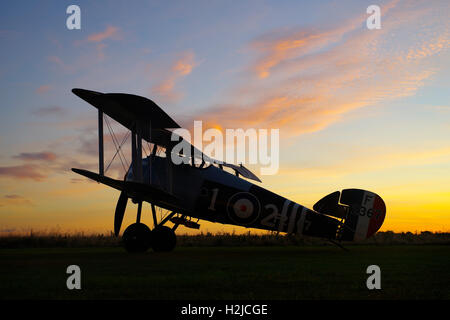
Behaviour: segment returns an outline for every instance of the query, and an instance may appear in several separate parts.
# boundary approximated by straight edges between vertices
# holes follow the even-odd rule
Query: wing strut
[[[157,224],[158,226],[157,220],[155,207],[153,203],[151,205],[153,220],[154,224],[154,228],[156,228]]]
[[[104,155],[103,126],[103,113],[102,108],[98,108],[98,132],[99,152],[99,174],[100,176],[104,176]]]

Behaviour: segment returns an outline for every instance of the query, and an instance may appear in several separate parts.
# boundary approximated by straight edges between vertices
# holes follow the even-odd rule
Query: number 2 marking
[[[275,227],[275,221],[276,221],[279,214],[278,213],[278,208],[273,204],[269,204],[264,207],[269,210],[270,208],[272,211],[272,213],[264,218],[265,219],[262,219],[260,223],[263,225],[270,227]],[[272,220],[273,222],[270,221]]]

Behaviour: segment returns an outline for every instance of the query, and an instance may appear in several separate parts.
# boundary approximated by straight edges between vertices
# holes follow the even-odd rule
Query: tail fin
[[[342,219],[342,225],[338,229],[336,237],[338,240],[351,241],[355,241],[367,239],[379,230],[384,221],[386,212],[386,207],[384,202],[380,196],[372,192],[360,189],[346,189],[341,192],[337,191],[326,196],[317,202],[313,208],[317,212]]]

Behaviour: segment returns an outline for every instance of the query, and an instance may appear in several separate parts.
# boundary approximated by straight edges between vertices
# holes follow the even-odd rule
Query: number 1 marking
[[[215,208],[215,204],[219,190],[218,188],[213,188],[215,189],[212,189],[213,194],[211,200],[210,207],[209,205],[208,209],[213,211],[217,210]]]

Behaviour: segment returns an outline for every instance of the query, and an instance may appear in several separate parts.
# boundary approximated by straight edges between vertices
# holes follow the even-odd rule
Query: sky
[[[450,231],[450,48],[449,27],[450,5],[449,1],[262,1],[196,1],[4,1],[0,5],[0,104],[0,235],[31,230],[74,232],[110,232],[113,228],[113,215],[119,192],[85,179],[69,170],[74,167],[97,171],[97,114],[94,108],[71,93],[72,88],[83,88],[103,92],[121,92],[141,95],[153,100],[178,122],[190,128],[195,120],[202,120],[205,127],[280,129],[280,161],[278,173],[261,177],[263,187],[308,207],[329,193],[347,188],[363,188],[379,194],[386,201],[387,213],[382,231]],[[179,227],[180,233],[247,231],[242,228],[202,222],[200,232]],[[77,4],[81,10],[81,30],[69,30],[66,25],[68,5]],[[374,4],[381,8],[381,29],[367,29],[367,7]],[[129,204],[123,226],[131,224],[135,218],[136,206]],[[110,160],[114,152],[111,136],[105,135],[106,159]],[[110,174],[124,176],[117,158],[112,164]],[[150,209],[147,203],[144,207],[143,222],[150,224]],[[117,125],[113,125],[120,138],[126,133]]]

